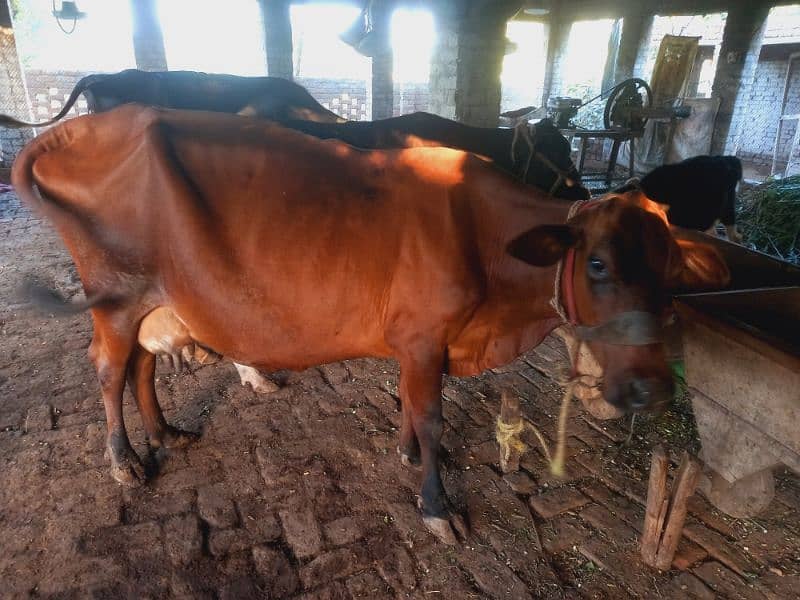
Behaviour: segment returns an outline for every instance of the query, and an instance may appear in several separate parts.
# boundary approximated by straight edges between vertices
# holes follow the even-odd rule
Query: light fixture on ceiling
[[[53,0],[53,6],[52,15],[55,17],[60,29],[65,33],[70,34],[76,29],[77,20],[83,19],[87,16],[86,13],[79,10],[75,1],[63,0],[61,3],[61,8],[57,10],[55,0]],[[72,20],[72,27],[68,30],[64,27],[61,21],[62,19],[65,21]]]
[[[526,8],[523,12],[528,15],[535,16],[544,16],[550,14],[550,8],[539,7],[537,8]]]

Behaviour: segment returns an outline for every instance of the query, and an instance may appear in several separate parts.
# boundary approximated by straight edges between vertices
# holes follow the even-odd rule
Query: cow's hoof
[[[400,456],[400,461],[403,466],[409,468],[414,468],[418,467],[421,463],[420,458],[418,453],[411,453],[405,452],[402,448],[398,446],[397,448],[397,452]]]
[[[250,383],[254,391],[259,394],[270,394],[276,392],[281,388],[277,384],[265,378],[261,377],[261,380],[256,383]]]
[[[261,375],[255,368],[234,363],[235,368],[236,368],[243,386],[249,384],[256,393],[263,394],[269,394],[277,391],[281,388],[273,382]]]
[[[112,463],[111,472],[113,479],[122,485],[131,488],[139,487],[145,483],[145,473],[144,468],[140,461],[136,458],[135,460],[123,460],[118,462]]]
[[[158,448],[163,447],[169,449],[174,449],[183,448],[189,445],[199,439],[199,435],[195,433],[187,431],[168,425],[159,440],[150,440],[151,447]]]
[[[463,518],[457,514],[452,514],[447,518],[423,515],[423,522],[427,529],[440,541],[449,545],[457,545],[466,540],[469,532],[466,524]]]

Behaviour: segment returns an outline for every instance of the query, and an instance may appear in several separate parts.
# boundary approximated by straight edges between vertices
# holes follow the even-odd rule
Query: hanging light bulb
[[[86,17],[86,13],[79,10],[75,1],[62,0],[60,9],[56,10],[55,0],[53,0],[53,6],[52,15],[55,17],[60,29],[65,33],[70,34],[74,31],[78,20],[82,19]],[[72,27],[68,30],[64,27],[61,21],[62,19],[66,21],[72,19]]]

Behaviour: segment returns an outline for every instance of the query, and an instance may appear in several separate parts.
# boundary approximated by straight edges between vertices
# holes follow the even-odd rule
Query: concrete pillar
[[[614,84],[619,83],[624,80],[634,77],[637,59],[647,48],[649,41],[654,17],[650,15],[640,15],[628,14],[623,17],[622,31],[614,74]]]
[[[267,61],[267,71],[269,76],[293,80],[293,52],[292,29],[290,17],[290,2],[286,0],[258,0],[263,20],[266,57]]]
[[[722,99],[715,126],[712,142],[711,154],[734,154],[738,151],[740,124],[746,113],[747,100],[757,67],[767,19],[770,9],[769,4],[748,0],[740,0],[730,6],[727,16],[718,64],[712,89],[712,96]]]
[[[157,0],[130,0],[132,14],[134,50],[137,68],[146,71],[161,71],[168,70],[162,32],[157,12]]]
[[[372,17],[375,34],[381,36],[380,41],[375,43],[376,51],[372,57],[370,91],[371,101],[372,119],[390,118],[393,114],[393,57],[390,39],[391,14],[394,7],[391,2],[373,2]]]
[[[557,12],[553,11],[548,24],[547,51],[543,90],[542,106],[546,106],[549,96],[557,96],[561,93],[562,81],[561,72],[567,49],[572,23]]]
[[[17,51],[8,4],[6,0],[0,0],[0,113],[9,114],[21,119],[30,121],[32,117],[24,76]],[[16,129],[0,127],[0,164],[5,168],[9,168],[16,156],[25,144],[35,136],[32,128]]]

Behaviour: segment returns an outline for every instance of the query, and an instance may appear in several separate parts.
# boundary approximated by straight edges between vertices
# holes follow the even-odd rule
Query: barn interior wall
[[[788,63],[788,51],[800,52],[800,44],[788,45],[786,51],[780,55],[763,53],[758,66],[748,102],[748,111],[740,143],[739,156],[765,175],[769,174],[778,127],[778,118],[780,114]],[[796,61],[794,70],[789,82],[786,110],[787,114],[800,114],[800,61]],[[798,122],[787,122],[782,128],[781,136],[778,142],[778,159],[777,169],[782,172],[785,168],[790,146]]]
[[[27,92],[24,74],[20,64],[14,34],[9,21],[6,26],[0,23],[0,109],[3,113],[19,115],[23,118],[30,118],[30,113],[27,96]],[[25,144],[33,138],[33,129],[20,129],[0,128],[0,159],[3,167],[9,167],[16,156]]]
[[[500,72],[505,49],[505,30],[491,19],[484,18],[477,27],[473,21],[468,30],[459,26],[441,30],[432,60],[429,83],[390,81],[391,61],[373,63],[373,73],[383,74],[378,83],[341,78],[297,77],[323,104],[347,118],[366,119],[424,110],[478,125],[494,126],[500,107]],[[576,19],[623,16],[622,45],[617,70],[618,74],[646,75],[648,54],[641,40],[648,40],[655,12],[662,14],[708,11],[734,5],[744,17],[732,39],[741,47],[752,32],[749,3],[743,0],[691,3],[680,0],[649,2],[620,1],[601,3],[577,0],[570,3],[561,3],[552,16],[548,47],[549,64],[545,68],[542,95],[529,101],[538,106],[548,95],[563,91],[563,69],[571,24]],[[732,137],[740,128],[738,151],[743,157],[764,165],[771,157],[775,123],[766,123],[775,109],[776,97],[781,95],[781,61],[761,59],[755,72],[753,87],[735,101],[741,114],[731,128]],[[132,1],[138,9],[133,18],[141,24],[134,30],[134,45],[139,68],[163,69],[167,67],[162,34],[154,19],[156,0]],[[82,73],[28,70],[30,99],[36,119],[54,114]],[[722,64],[723,71],[728,71],[725,95],[728,100],[747,86],[748,70],[739,65],[732,69]],[[273,55],[272,63],[286,64],[287,53],[275,56],[288,45],[271,43],[266,44]],[[782,136],[780,147],[784,149],[793,131],[790,125]],[[27,107],[20,106],[6,111],[21,116],[27,116]],[[732,107],[727,107],[723,120],[733,120]],[[372,114],[376,103],[381,106],[380,114]],[[3,61],[5,65],[14,64],[13,57]],[[4,42],[2,52],[12,52]],[[270,2],[258,0],[263,7]]]

